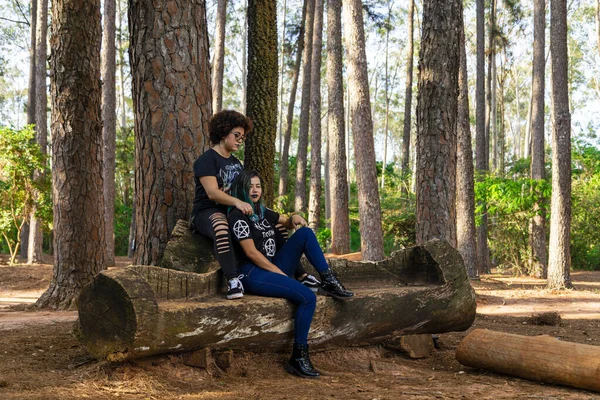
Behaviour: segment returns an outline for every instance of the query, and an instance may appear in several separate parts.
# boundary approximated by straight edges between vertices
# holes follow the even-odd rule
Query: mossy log
[[[283,350],[292,343],[294,310],[291,303],[283,299],[245,295],[241,301],[226,300],[220,289],[219,271],[213,271],[202,274],[189,273],[148,266],[134,266],[126,268],[103,271],[83,290],[78,303],[81,340],[92,355],[100,359],[121,360],[171,352],[195,350],[203,347],[256,350],[261,349]],[[381,262],[360,262],[337,259],[328,260],[343,283],[357,294],[345,303],[319,296],[309,338],[312,347],[378,344],[402,335],[466,330],[474,320],[476,308],[475,296],[469,282],[461,256],[445,241],[433,241],[424,245],[398,251]]]

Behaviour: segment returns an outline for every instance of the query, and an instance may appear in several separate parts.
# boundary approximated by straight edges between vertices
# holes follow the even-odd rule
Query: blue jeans
[[[261,296],[283,298],[290,300],[297,308],[295,318],[295,343],[302,344],[307,344],[308,334],[316,306],[316,296],[311,290],[295,279],[293,275],[301,257],[304,254],[317,271],[321,272],[329,268],[315,236],[311,228],[303,227],[296,231],[275,255],[273,261],[287,276],[265,270],[251,263],[246,263],[239,267],[239,272],[243,274],[242,282],[246,292]]]

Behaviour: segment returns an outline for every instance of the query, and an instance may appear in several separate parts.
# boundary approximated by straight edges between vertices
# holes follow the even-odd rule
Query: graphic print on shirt
[[[268,238],[264,243],[264,250],[267,256],[268,257],[272,257],[275,255],[276,251],[276,244],[274,239],[272,238]]]
[[[219,176],[223,183],[223,191],[229,195],[231,187],[233,181],[237,175],[241,172],[242,168],[241,164],[231,164],[223,166],[226,169],[219,169]]]
[[[250,238],[250,228],[248,224],[243,220],[239,220],[234,223],[233,230],[234,234],[238,240]]]

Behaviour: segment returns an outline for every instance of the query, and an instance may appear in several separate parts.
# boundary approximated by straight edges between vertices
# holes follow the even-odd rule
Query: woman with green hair
[[[284,366],[288,372],[306,378],[316,378],[320,375],[314,368],[310,360],[308,350],[308,334],[316,305],[316,297],[314,292],[293,277],[303,253],[319,274],[322,280],[318,289],[319,293],[333,297],[339,300],[346,300],[353,296],[352,292],[346,290],[329,267],[313,231],[306,226],[306,221],[301,216],[293,215],[289,218],[263,206],[261,178],[256,171],[242,171],[232,183],[231,195],[251,205],[253,213],[247,216],[237,208],[229,207],[228,218],[238,262],[238,272],[246,292],[262,296],[285,298],[297,305],[295,320],[295,336],[292,356]],[[280,224],[289,229],[297,229],[285,244],[276,240],[276,224]]]

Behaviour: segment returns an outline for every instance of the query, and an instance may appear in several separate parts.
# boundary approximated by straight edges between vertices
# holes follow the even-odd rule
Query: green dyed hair
[[[263,202],[262,195],[258,202],[255,204],[250,197],[249,193],[251,184],[251,178],[258,177],[262,185],[262,179],[257,171],[250,170],[252,171],[243,171],[239,174],[237,176],[232,183],[230,191],[230,195],[243,201],[251,205],[254,212],[249,218],[253,221],[258,221],[258,219],[264,217],[264,212],[265,208]],[[228,208],[228,214],[236,207],[230,205]]]

